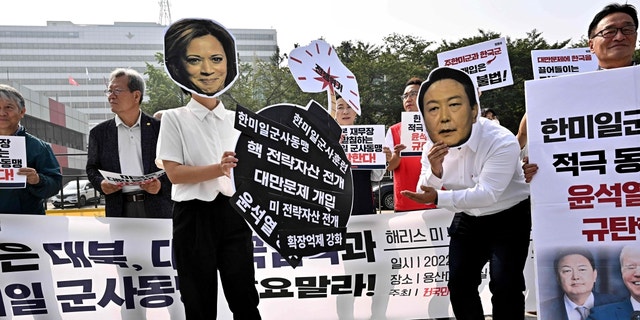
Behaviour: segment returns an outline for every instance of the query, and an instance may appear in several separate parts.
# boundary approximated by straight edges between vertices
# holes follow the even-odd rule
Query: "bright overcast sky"
[[[301,0],[169,0],[172,21],[187,17],[207,18],[217,21],[228,28],[272,28],[277,30],[278,42],[282,53],[289,53],[297,43],[303,46],[322,36],[330,45],[338,46],[341,41],[351,40],[380,45],[384,37],[393,33],[416,36],[439,43],[443,40],[456,41],[462,38],[478,35],[478,29],[496,32],[506,37],[522,38],[535,27],[549,43],[570,39],[575,42],[586,36],[586,30],[593,16],[612,0],[567,1],[560,0],[347,0],[305,1]],[[46,21],[70,21],[76,24],[111,24],[115,21],[122,22],[158,22],[160,17],[159,0],[111,0],[107,1],[67,0],[21,0],[7,2],[0,25],[46,25]],[[640,0],[629,0],[631,4],[640,10]]]

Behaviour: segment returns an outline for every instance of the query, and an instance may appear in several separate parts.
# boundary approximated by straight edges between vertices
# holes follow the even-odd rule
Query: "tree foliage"
[[[268,61],[256,60],[248,63],[244,62],[240,63],[241,74],[235,83],[221,98],[227,107],[233,109],[236,104],[240,104],[244,107],[254,111],[257,111],[265,107],[282,103],[287,103],[305,106],[312,99],[326,106],[327,94],[311,94],[301,92],[297,85],[288,68],[281,65],[285,62],[285,57],[276,52],[272,58]]]
[[[141,106],[142,110],[148,114],[152,114],[159,110],[169,109],[184,105],[188,102],[189,96],[184,94],[181,88],[170,79],[164,69],[164,59],[162,53],[156,53],[155,57],[156,61],[160,67],[157,67],[149,63],[146,63],[146,70],[144,74],[148,76],[147,85],[147,94],[150,99]]]
[[[357,78],[362,114],[357,124],[382,124],[389,126],[400,121],[402,106],[400,98],[407,80],[412,77],[419,77],[425,79],[430,71],[438,66],[436,54],[503,37],[498,33],[478,30],[478,35],[461,39],[455,42],[444,41],[438,43],[413,36],[394,34],[384,37],[381,45],[374,45],[357,41],[345,41],[334,47],[340,60]],[[304,106],[312,99],[323,105],[327,106],[327,93],[305,93],[300,90],[286,65],[288,57],[278,51],[269,61],[240,61],[241,73],[232,88],[220,97],[227,107],[232,109],[238,104],[255,111],[279,103],[289,103]],[[514,82],[512,86],[482,92],[480,99],[481,107],[490,107],[496,111],[502,124],[515,133],[521,118],[525,111],[524,82],[533,79],[531,51],[536,50],[569,48],[571,39],[549,44],[535,28],[521,39],[505,37]],[[146,73],[149,77],[148,89],[150,100],[147,106],[149,110],[165,109],[183,105],[187,102],[180,90],[166,75],[163,70],[156,69],[149,65]],[[580,39],[570,47],[588,47],[588,39]],[[162,64],[162,54],[157,54],[156,59]]]

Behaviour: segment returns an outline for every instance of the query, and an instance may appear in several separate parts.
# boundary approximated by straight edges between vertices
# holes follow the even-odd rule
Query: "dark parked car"
[[[377,207],[381,210],[394,210],[394,200],[393,179],[385,177],[379,182],[372,182],[373,191],[374,195],[374,202]]]

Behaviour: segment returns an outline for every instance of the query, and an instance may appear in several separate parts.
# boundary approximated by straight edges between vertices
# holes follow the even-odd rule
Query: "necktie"
[[[588,308],[584,306],[577,306],[576,309],[580,315],[582,317],[579,319],[583,320],[586,320],[588,316],[589,312]]]

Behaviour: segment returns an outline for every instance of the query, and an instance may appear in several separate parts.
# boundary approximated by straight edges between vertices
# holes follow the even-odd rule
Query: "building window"
[[[63,146],[83,151],[86,151],[85,135],[79,132],[57,125],[53,124],[31,116],[27,115],[21,120],[21,124],[25,127],[27,132],[46,142]]]

